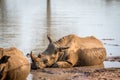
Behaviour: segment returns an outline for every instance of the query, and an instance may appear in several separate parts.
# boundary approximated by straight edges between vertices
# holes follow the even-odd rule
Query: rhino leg
[[[56,62],[53,66],[54,67],[63,68],[67,68],[72,67],[72,63],[67,61],[60,61]]]

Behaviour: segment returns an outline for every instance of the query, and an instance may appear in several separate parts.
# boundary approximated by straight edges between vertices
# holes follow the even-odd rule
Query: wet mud
[[[110,68],[104,69],[106,68],[101,69],[89,68],[82,68],[79,67],[75,68],[69,68],[65,69],[61,68],[63,69],[59,68],[46,68],[42,70],[38,70],[30,72],[33,74],[33,79],[31,80],[120,80],[120,68]]]
[[[120,67],[116,68],[103,68],[87,67],[75,67],[71,68],[47,68],[35,70],[32,70],[31,73],[33,76],[32,80],[120,80]],[[108,61],[115,61],[120,62],[120,57],[118,56],[116,57],[109,57],[105,60]]]

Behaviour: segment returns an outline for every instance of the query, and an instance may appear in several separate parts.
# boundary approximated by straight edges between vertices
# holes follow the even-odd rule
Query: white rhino
[[[54,67],[62,67],[64,68],[78,66],[92,66],[99,65],[103,64],[104,59],[105,61],[106,55],[106,51],[101,41],[97,39],[93,36],[82,38],[77,36],[73,34],[69,35],[68,35],[64,37],[63,37],[57,41],[53,42],[51,38],[48,36],[47,36],[49,41],[49,45],[48,45],[47,49],[37,56],[31,52],[30,55],[33,63],[31,64],[33,65],[37,68]]]
[[[28,75],[30,71],[30,66],[29,62],[26,57],[25,57],[21,51],[16,48],[13,47],[11,48],[6,49],[0,48],[0,80],[26,80],[26,78]]]

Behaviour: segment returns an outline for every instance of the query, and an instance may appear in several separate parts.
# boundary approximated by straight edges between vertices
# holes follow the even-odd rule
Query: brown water
[[[47,34],[50,34],[53,39],[53,40],[57,40],[62,37],[68,34],[75,34],[82,37],[89,36],[93,35],[100,39],[104,44],[105,42],[105,46],[107,50],[108,56],[120,56],[120,37],[119,33],[120,29],[120,0],[47,0],[0,0],[0,47],[9,47],[14,46],[23,51],[25,55],[31,51],[31,50],[35,52],[36,53],[41,52],[45,49],[48,44],[48,41],[46,37]],[[120,63],[116,63],[116,66],[119,67]],[[103,39],[109,39],[107,40],[102,40]],[[108,67],[108,64],[105,65]],[[113,40],[108,40],[111,39]]]

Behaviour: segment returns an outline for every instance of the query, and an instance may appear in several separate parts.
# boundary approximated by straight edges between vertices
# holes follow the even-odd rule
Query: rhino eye
[[[37,67],[39,64],[39,62],[36,62]]]
[[[54,54],[57,54],[57,50],[56,49]]]
[[[48,59],[46,59],[44,60],[43,61],[45,65],[48,61]]]

